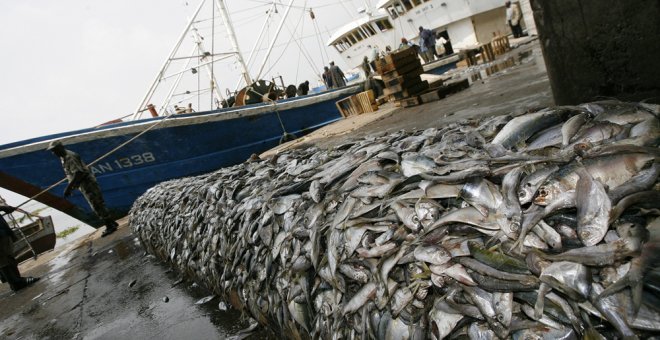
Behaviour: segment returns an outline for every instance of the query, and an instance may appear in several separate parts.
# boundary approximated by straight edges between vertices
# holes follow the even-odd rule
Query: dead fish
[[[427,233],[444,225],[452,223],[465,223],[479,228],[483,232],[494,234],[496,232],[500,230],[500,225],[494,217],[486,217],[479,212],[475,207],[468,207],[467,208],[459,209],[452,211],[443,215],[427,228],[425,228]]]
[[[503,280],[507,280],[520,282],[528,284],[533,284],[539,282],[534,276],[522,274],[511,273],[499,270],[482,263],[470,257],[458,257],[453,260],[456,261],[473,271],[480,273],[480,274]]]
[[[445,250],[441,247],[436,245],[423,246],[417,246],[414,251],[414,256],[416,260],[429,263],[435,265],[441,265],[447,263],[451,259],[451,255]]]
[[[313,180],[310,185],[310,189],[309,190],[310,196],[315,203],[320,203],[322,198],[322,190],[320,181],[316,180]]]
[[[590,174],[583,168],[578,168],[576,171],[579,177],[576,188],[576,195],[578,223],[577,232],[580,239],[586,246],[592,246],[597,244],[604,238],[609,226],[609,218],[611,207],[611,203],[602,184],[592,178]]]
[[[610,190],[608,194],[612,204],[616,204],[623,198],[629,195],[642,191],[648,190],[655,184],[660,173],[660,163],[654,162],[649,168],[641,171],[636,175],[621,185]]]
[[[443,302],[446,308],[437,308],[438,302],[434,302],[434,307],[429,313],[429,321],[431,324],[431,330],[432,334],[437,340],[447,338],[445,337],[449,336],[459,322],[465,317],[457,312],[451,313],[444,311],[451,308]]]
[[[530,114],[523,115],[510,120],[494,138],[491,143],[500,145],[507,149],[511,148],[526,140],[535,133],[545,128],[558,124],[568,117],[572,113],[579,113],[571,110],[559,107],[559,108],[545,110]]]
[[[477,284],[463,266],[459,264],[446,263],[441,265],[434,265],[428,266],[431,272],[436,275],[443,275],[451,278],[465,285],[476,286]]]
[[[214,299],[215,297],[215,295],[212,295],[202,298],[195,302],[196,305],[199,305],[204,304]]]
[[[536,134],[530,137],[530,143],[523,149],[527,152],[541,149],[560,145],[562,142],[562,124],[557,124],[539,132]]]
[[[578,131],[590,118],[588,112],[582,112],[570,118],[563,124],[561,129],[562,137],[562,146],[565,147],[569,145],[570,141],[573,137]]]
[[[483,215],[487,217],[491,213],[500,207],[504,202],[504,198],[495,185],[487,180],[480,178],[474,178],[466,183],[463,187],[459,196],[469,203]]]
[[[375,246],[368,249],[360,248],[356,249],[356,251],[360,257],[365,258],[370,258],[381,257],[392,254],[396,250],[398,246],[393,242],[389,242],[379,246]]]
[[[529,274],[529,271],[525,262],[500,252],[484,248],[481,244],[473,241],[469,241],[468,244],[472,256],[478,261],[487,265],[492,268],[510,273],[525,274]]]
[[[626,154],[610,155],[587,159],[582,162],[585,169],[593,178],[609,188],[614,188],[626,182],[640,171],[649,160],[654,159],[651,155],[637,153],[639,154]],[[534,203],[540,205],[547,205],[551,204],[560,197],[561,193],[574,190],[577,184],[579,177],[576,171],[581,165],[576,163],[570,163],[549,177],[539,189],[538,194],[534,199]]]
[[[538,189],[545,181],[549,176],[560,168],[556,165],[549,165],[551,166],[544,167],[536,171],[535,171],[523,178],[519,186],[519,190],[518,195],[520,204],[526,204],[532,201]]]
[[[408,153],[403,155],[401,162],[401,171],[404,176],[409,177],[423,173],[430,173],[436,167],[436,163],[432,159],[425,156],[413,153]]]
[[[591,287],[592,277],[590,269],[579,263],[564,261],[552,262],[548,267],[544,268],[539,277],[542,283],[546,284],[553,288],[558,290],[565,294],[570,298],[577,301],[585,301],[589,296]]]
[[[552,255],[538,252],[538,255],[545,259],[553,261],[565,261],[578,262],[586,265],[595,266],[601,266],[610,265],[617,261],[624,259],[639,251],[640,247],[640,239],[630,237],[628,238],[623,238],[608,244],[607,243],[594,246],[571,249],[561,253]]]
[[[593,143],[598,142],[609,139],[614,137],[623,131],[623,127],[621,125],[609,122],[596,122],[578,132],[571,140],[571,142],[576,143]]]

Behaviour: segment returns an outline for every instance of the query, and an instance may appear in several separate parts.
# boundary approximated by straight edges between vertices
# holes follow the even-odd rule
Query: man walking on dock
[[[105,205],[101,191],[95,177],[77,153],[67,150],[60,141],[53,141],[47,148],[60,158],[64,171],[69,182],[64,191],[64,197],[69,197],[74,189],[78,189],[83,195],[96,215],[105,223],[106,228],[102,235],[104,237],[116,231],[118,224],[112,219]]]
[[[3,217],[0,217],[0,279],[4,282],[8,282],[12,291],[18,291],[37,282],[40,278],[28,277],[21,277],[20,273],[17,266],[17,262],[14,256],[13,243],[17,238],[13,231]],[[5,205],[0,205],[0,210],[6,214],[10,214],[16,209],[13,207]]]
[[[334,85],[334,88],[338,88],[346,86],[345,76],[341,69],[337,66],[335,65],[334,61],[330,61],[330,72],[332,81]]]

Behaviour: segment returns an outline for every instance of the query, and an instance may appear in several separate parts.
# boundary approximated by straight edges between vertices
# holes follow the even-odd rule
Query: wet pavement
[[[123,219],[119,231],[105,238],[100,238],[100,230],[55,251],[44,254],[36,261],[29,260],[19,266],[23,274],[42,277],[38,283],[16,294],[10,291],[7,284],[0,285],[0,338],[18,339],[216,339],[239,335],[250,324],[237,310],[219,311],[217,298],[199,306],[195,303],[211,293],[189,281],[181,282],[179,274],[170,270],[167,264],[145,254]],[[472,83],[469,88],[442,100],[405,109],[395,108],[390,104],[384,105],[379,112],[351,117],[328,126],[287,146],[295,147],[313,144],[322,147],[329,147],[359,136],[403,129],[439,127],[460,119],[508,113],[516,114],[553,104],[552,96],[538,40],[517,48],[490,64],[453,72],[451,81],[468,78]],[[266,338],[270,334],[262,330],[250,338]]]
[[[100,230],[54,253],[50,253],[36,261],[28,261],[20,266],[23,275],[40,276],[41,280],[34,285],[16,293],[11,292],[6,284],[0,285],[0,338],[7,339],[217,339],[237,334],[249,324],[238,311],[232,310],[224,312],[218,309],[220,301],[216,298],[203,304],[195,303],[211,293],[189,281],[181,281],[177,273],[170,270],[167,265],[146,254],[130,231],[126,224],[122,223],[119,231],[105,238],[100,238]],[[266,337],[266,333],[252,335],[256,338]]]

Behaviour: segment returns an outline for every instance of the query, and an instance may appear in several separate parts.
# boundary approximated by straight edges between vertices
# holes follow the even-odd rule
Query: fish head
[[[520,216],[515,215],[510,217],[500,219],[499,224],[503,233],[510,239],[514,240],[518,239],[520,234],[521,220]]]
[[[576,154],[580,156],[584,156],[591,148],[592,150],[593,144],[589,141],[584,142],[578,143],[574,145],[573,150]]]
[[[520,189],[518,192],[518,196],[520,204],[525,204],[531,202],[533,198],[534,193],[530,183],[524,183],[526,184],[521,184]]]
[[[560,193],[558,189],[554,186],[541,185],[538,190],[536,195],[533,200],[533,203],[538,205],[545,206],[556,200]]]

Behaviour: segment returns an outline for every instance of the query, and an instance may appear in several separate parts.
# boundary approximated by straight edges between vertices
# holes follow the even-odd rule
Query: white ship
[[[382,53],[388,48],[395,50],[399,47],[402,37],[419,44],[419,27],[428,28],[448,39],[454,52],[490,41],[494,35],[508,34],[508,27],[505,22],[505,9],[503,0],[380,0],[373,12],[364,11],[361,17],[339,28],[328,40],[328,46],[333,46],[350,68],[358,68],[366,55],[371,61],[375,50]],[[435,73],[441,73],[447,70],[431,71],[430,68],[440,68],[458,60],[457,56],[445,58],[445,63],[431,62],[424,71]]]

